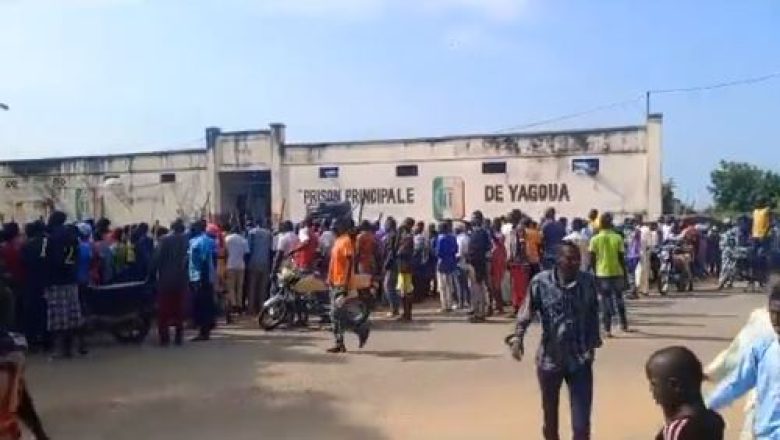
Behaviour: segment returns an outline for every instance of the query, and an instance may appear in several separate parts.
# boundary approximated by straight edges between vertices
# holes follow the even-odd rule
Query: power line
[[[705,85],[665,89],[652,89],[647,91],[641,95],[634,98],[602,105],[585,110],[577,112],[566,114],[560,116],[503,129],[496,131],[496,133],[502,133],[510,131],[517,131],[561,121],[576,118],[590,114],[622,106],[645,99],[647,115],[650,113],[650,101],[651,95],[656,94],[688,93],[702,91],[753,84],[763,82],[780,77],[780,72],[774,72],[764,75],[721,82]]]
[[[573,113],[571,113],[548,119],[541,120],[496,131],[496,133],[501,133],[505,132],[522,130],[565,120],[571,119],[598,112],[607,110],[640,101],[644,99],[644,95],[639,95],[633,98],[610,103],[602,105],[585,110]]]
[[[777,72],[764,75],[741,79],[699,86],[677,88],[667,89],[649,90],[649,93],[654,94],[681,93],[700,91],[716,89],[742,85],[745,85],[757,83],[780,77],[780,72]]]

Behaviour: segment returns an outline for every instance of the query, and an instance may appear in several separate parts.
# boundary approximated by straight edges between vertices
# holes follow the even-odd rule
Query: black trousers
[[[565,381],[569,390],[569,395],[573,436],[573,440],[590,440],[590,422],[593,394],[593,386],[592,363],[588,362],[571,371],[552,371],[539,368],[537,373],[542,395],[542,403],[544,416],[543,435],[544,440],[560,440],[559,431],[559,410],[560,392],[562,384]]]

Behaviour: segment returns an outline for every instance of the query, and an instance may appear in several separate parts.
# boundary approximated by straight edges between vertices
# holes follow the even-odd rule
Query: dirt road
[[[323,351],[331,342],[327,331],[280,331],[266,333],[247,326],[221,329],[214,341],[166,349],[157,348],[152,342],[141,347],[121,347],[109,342],[98,345],[86,359],[50,362],[43,358],[33,358],[29,370],[31,387],[45,423],[55,440],[258,439],[541,439],[541,413],[532,355],[538,342],[538,327],[533,327],[527,344],[529,356],[522,364],[510,359],[501,340],[513,327],[508,319],[497,319],[485,324],[467,324],[462,316],[441,316],[429,309],[421,311],[411,325],[377,320],[367,348],[344,355],[328,355]],[[650,352],[666,345],[688,345],[706,362],[728,344],[751,310],[764,304],[762,295],[698,292],[689,297],[643,299],[630,304],[630,319],[640,331],[611,340],[598,352],[595,369],[594,440],[651,439],[661,424],[660,413],[651,398],[642,368]],[[729,439],[734,437],[742,417],[738,406],[725,414],[730,425]],[[561,403],[562,438],[570,438],[568,404],[564,394]],[[356,346],[355,338],[348,336],[348,348]]]

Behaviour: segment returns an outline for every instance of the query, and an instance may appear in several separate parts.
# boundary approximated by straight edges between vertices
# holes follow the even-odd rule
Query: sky
[[[0,101],[11,108],[0,112],[0,160],[202,147],[205,127],[217,126],[225,130],[263,129],[273,122],[286,123],[288,141],[330,141],[496,132],[607,105],[607,109],[533,128],[538,130],[643,124],[645,90],[696,86],[780,72],[780,1],[487,0],[0,0]],[[709,173],[721,159],[747,161],[770,168],[780,169],[780,146],[774,130],[780,118],[780,78],[759,83],[700,92],[652,96],[652,111],[664,113],[664,176],[675,180],[680,198],[701,207],[709,203]]]

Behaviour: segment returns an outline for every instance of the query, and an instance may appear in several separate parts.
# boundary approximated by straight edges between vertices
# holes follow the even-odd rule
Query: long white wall
[[[288,215],[292,219],[301,219],[310,207],[327,200],[349,200],[357,204],[364,198],[364,218],[377,218],[381,216],[410,217],[427,220],[449,217],[459,218],[479,209],[489,217],[503,215],[516,208],[535,216],[541,215],[547,207],[556,207],[560,214],[570,217],[583,216],[592,208],[624,215],[641,214],[652,217],[661,215],[661,117],[653,115],[644,126],[581,131],[493,136],[471,136],[390,141],[322,144],[286,145],[283,178]],[[592,176],[575,173],[571,162],[582,159],[597,159],[600,172]],[[483,174],[483,162],[506,162],[506,173]],[[417,176],[400,178],[396,173],[398,165],[417,166]]]
[[[110,218],[117,224],[159,220],[166,222],[178,217],[197,217],[208,211],[210,193],[207,184],[206,155],[199,151],[54,160],[9,162],[0,165],[0,220],[7,221],[27,222],[47,215],[54,209],[63,210],[73,220],[106,216]],[[160,182],[162,173],[175,175],[175,181],[167,183]]]
[[[394,162],[338,165],[338,178],[319,178],[319,165],[292,165],[288,167],[289,181],[288,199],[291,209],[290,216],[294,219],[302,219],[307,207],[326,200],[349,200],[357,205],[364,198],[364,218],[374,219],[380,216],[410,217],[427,220],[451,215],[436,215],[434,204],[434,185],[445,186],[458,199],[449,205],[456,205],[454,217],[467,216],[473,211],[479,209],[488,217],[503,215],[516,208],[538,217],[547,207],[555,207],[563,216],[586,216],[589,209],[596,208],[622,214],[648,213],[649,196],[644,183],[645,155],[640,153],[614,153],[587,156],[600,159],[601,172],[594,177],[575,174],[571,168],[572,159],[578,156],[494,159],[485,162],[506,162],[507,174],[482,174],[482,160],[467,159],[414,161],[418,169],[418,177],[396,177],[396,165],[413,163],[402,160]],[[462,197],[458,194],[458,185],[463,189]]]
[[[288,218],[299,221],[310,207],[323,200],[365,200],[364,218],[409,216],[424,220],[467,216],[477,208],[492,218],[517,208],[535,216],[551,205],[566,217],[583,216],[591,208],[623,214],[646,214],[652,217],[661,214],[661,116],[653,115],[641,126],[562,132],[314,144],[286,144],[284,125],[271,123],[270,129],[225,133],[214,127],[206,130],[205,148],[197,150],[99,157],[21,161],[0,163],[0,221],[14,220],[24,222],[46,215],[53,209],[63,210],[73,219],[108,216],[117,224],[159,220],[166,223],[177,217],[189,218],[226,212],[230,202],[222,199],[221,176],[236,172],[269,171],[271,177],[269,198],[273,219]],[[597,158],[600,172],[592,176],[574,173],[571,161]],[[483,162],[505,162],[505,173],[483,174]],[[396,175],[398,166],[416,166],[416,175],[405,177]],[[163,182],[161,174],[175,174],[175,182]]]

